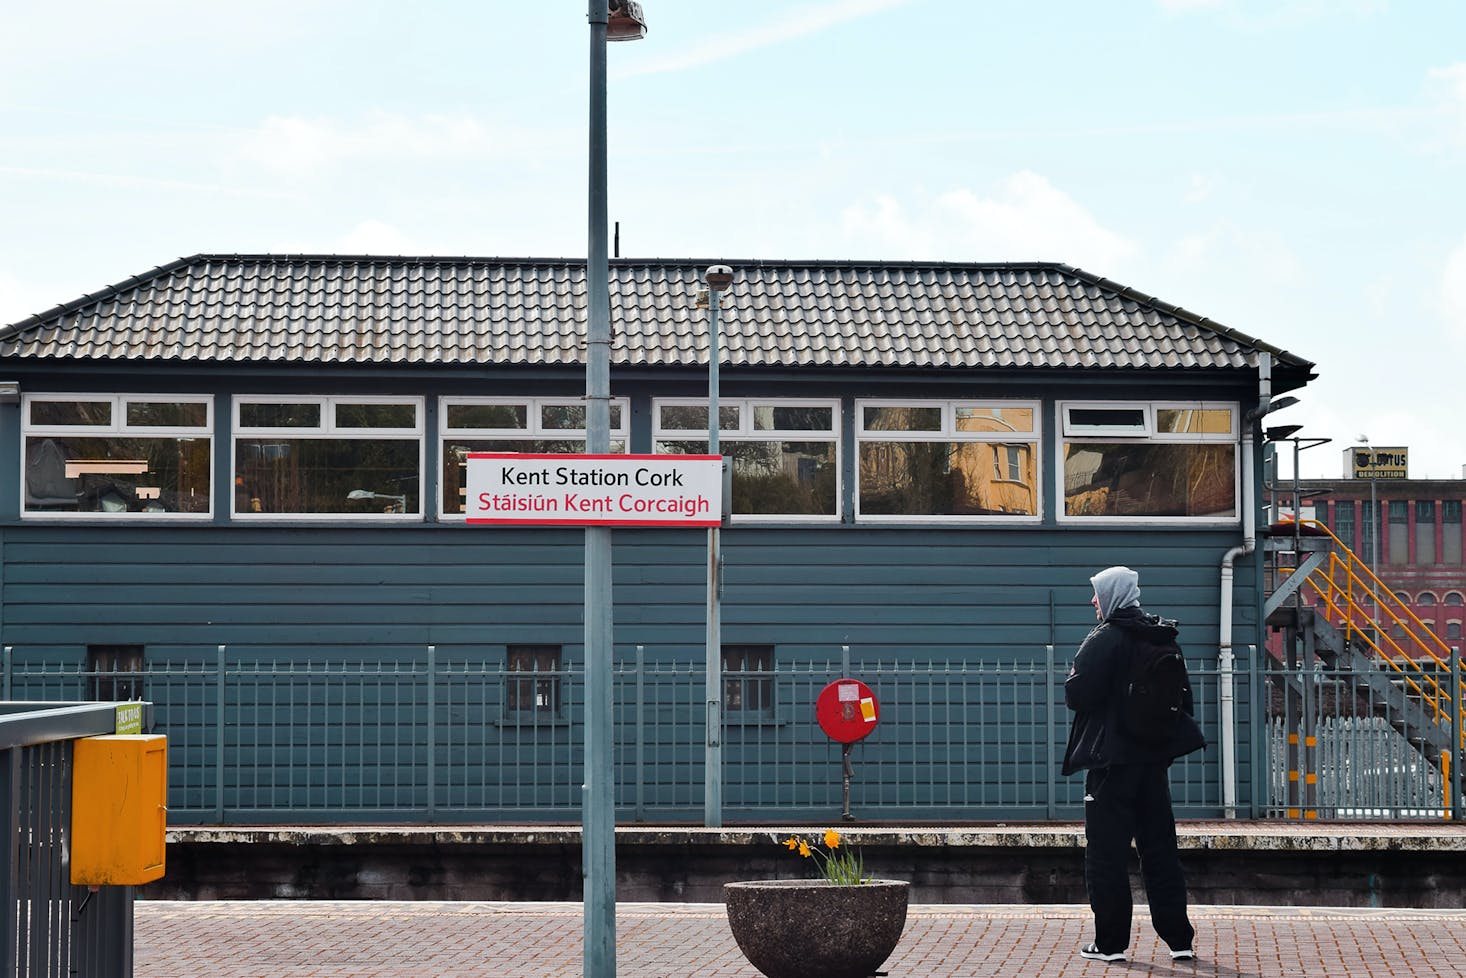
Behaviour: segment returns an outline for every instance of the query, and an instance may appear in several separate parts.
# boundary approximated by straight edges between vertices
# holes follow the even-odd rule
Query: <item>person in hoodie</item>
[[[1092,576],[1097,625],[1082,642],[1065,685],[1065,703],[1074,714],[1062,769],[1064,776],[1085,770],[1085,883],[1095,922],[1095,940],[1081,949],[1081,957],[1102,961],[1125,962],[1131,930],[1132,904],[1127,861],[1132,839],[1138,852],[1153,926],[1176,962],[1194,960],[1194,929],[1188,917],[1186,885],[1178,854],[1168,770],[1173,759],[1205,747],[1205,740],[1194,718],[1189,679],[1183,701],[1184,715],[1167,742],[1157,745],[1138,742],[1123,731],[1120,713],[1130,657],[1142,646],[1175,640],[1177,623],[1144,612],[1140,605],[1139,574],[1126,567],[1116,565]]]

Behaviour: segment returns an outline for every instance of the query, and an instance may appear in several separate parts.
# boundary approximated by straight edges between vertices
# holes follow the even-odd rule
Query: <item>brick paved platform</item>
[[[1108,965],[1077,958],[1076,949],[1090,937],[1088,909],[1080,906],[920,905],[911,908],[904,937],[885,967],[891,978],[1072,978],[1079,976],[1196,976],[1206,978],[1462,978],[1466,973],[1466,910],[1355,910],[1334,908],[1205,906],[1194,908],[1199,961],[1172,964],[1140,907],[1129,963]],[[210,902],[139,901],[136,907],[136,978],[577,978],[581,975],[582,905],[566,903],[496,903],[216,901]],[[658,904],[622,902],[617,907],[617,978],[759,978],[737,949],[719,904]]]

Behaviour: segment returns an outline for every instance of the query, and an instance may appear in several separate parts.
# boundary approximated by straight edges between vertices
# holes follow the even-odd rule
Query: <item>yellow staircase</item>
[[[1275,554],[1274,585],[1265,605],[1268,623],[1306,636],[1303,644],[1328,666],[1355,678],[1356,691],[1367,698],[1428,762],[1439,769],[1449,787],[1453,739],[1459,748],[1466,748],[1465,678],[1461,658],[1425,624],[1359,558],[1322,523],[1306,520],[1276,524],[1267,547]]]

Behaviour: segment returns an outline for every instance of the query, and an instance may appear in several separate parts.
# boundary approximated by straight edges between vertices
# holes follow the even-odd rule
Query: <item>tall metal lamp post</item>
[[[615,978],[615,895],[612,688],[613,630],[611,530],[607,527],[587,526],[584,531],[584,644],[586,687],[582,851],[584,883],[583,952],[584,978]],[[590,26],[588,237],[587,285],[588,307],[586,382],[588,454],[609,453],[610,333],[607,195],[606,42],[640,39],[647,28],[639,4],[628,0],[590,0],[588,18]]]
[[[705,803],[705,827],[721,827],[722,793],[721,733],[722,729],[722,669],[720,623],[721,568],[720,527],[714,526],[708,529],[707,567],[706,688]],[[719,335],[718,316],[720,295],[731,286],[734,271],[727,265],[713,265],[704,273],[708,296],[709,328],[708,454],[720,456],[719,363]]]

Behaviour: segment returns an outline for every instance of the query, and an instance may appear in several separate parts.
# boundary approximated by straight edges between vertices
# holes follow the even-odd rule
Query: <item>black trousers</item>
[[[1168,764],[1136,764],[1089,770],[1086,775],[1085,826],[1086,830],[1085,883],[1095,922],[1095,944],[1102,953],[1122,952],[1128,948],[1132,921],[1132,901],[1127,863],[1132,839],[1136,844],[1153,925],[1158,935],[1172,950],[1191,949],[1195,931],[1188,919],[1186,885],[1179,859],[1168,777]]]

